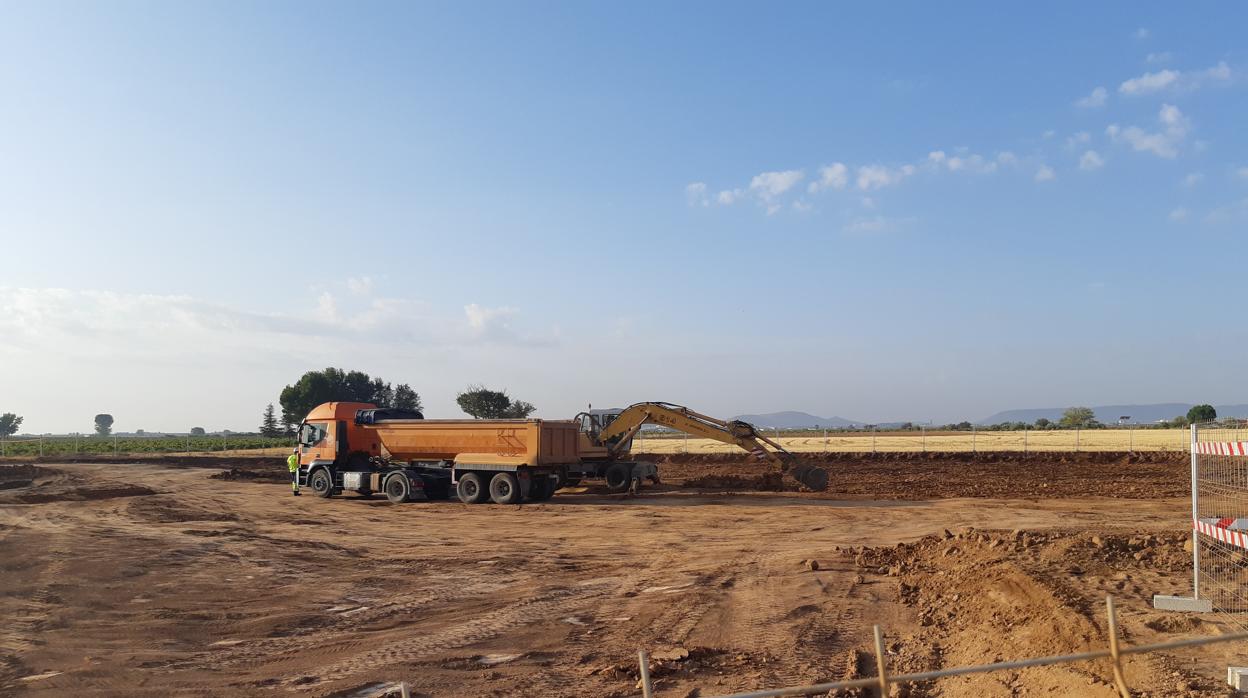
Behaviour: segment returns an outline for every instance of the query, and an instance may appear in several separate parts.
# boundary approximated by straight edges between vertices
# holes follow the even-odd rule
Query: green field
[[[220,436],[165,437],[103,437],[93,436],[71,437],[6,437],[0,441],[0,455],[7,456],[72,455],[77,454],[108,454],[214,452],[290,448],[294,445],[293,437],[266,437],[255,435],[231,435],[224,438]]]

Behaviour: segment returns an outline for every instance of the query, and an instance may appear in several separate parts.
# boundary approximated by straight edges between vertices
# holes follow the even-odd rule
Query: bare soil
[[[405,680],[422,696],[637,696],[636,649],[651,650],[660,696],[696,696],[871,674],[871,625],[882,625],[893,670],[919,670],[1105,647],[1104,595],[1115,595],[1127,644],[1226,631],[1225,619],[1153,612],[1151,594],[1189,591],[1190,554],[1184,550],[1187,505],[1183,458],[1092,454],[1033,457],[823,457],[834,483],[827,493],[761,491],[763,469],[737,459],[700,457],[660,460],[665,483],[631,498],[589,489],[561,493],[548,503],[505,506],[436,502],[397,506],[347,495],[329,500],[290,496],[282,459],[45,463],[0,467],[0,483],[21,482],[0,492],[0,619],[0,694],[93,695],[383,695]],[[1089,663],[945,680],[911,688],[910,696],[1113,695],[1107,665]],[[1139,695],[1225,695],[1221,679],[1237,648],[1219,647],[1131,657],[1127,680]]]

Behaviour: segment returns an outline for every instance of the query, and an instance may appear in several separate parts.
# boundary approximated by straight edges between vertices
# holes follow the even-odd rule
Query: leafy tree
[[[1188,423],[1196,423],[1212,421],[1218,417],[1215,408],[1208,404],[1201,404],[1193,407],[1187,412],[1186,419]]]
[[[1052,422],[1046,418],[1041,417],[1036,420],[1034,424],[1036,429],[1046,429],[1051,428]]]
[[[13,413],[5,413],[0,416],[0,437],[10,436],[17,433],[24,418]]]
[[[423,408],[420,397],[408,384],[401,384],[395,387],[392,406],[399,409],[422,410]]]
[[[396,401],[400,393],[405,401],[414,400],[419,406],[419,397],[409,385],[403,384],[394,387],[380,378],[374,378],[363,372],[351,371],[331,367],[323,370],[306,372],[295,384],[286,386],[281,392],[279,401],[281,405],[283,422],[289,427],[299,424],[307,413],[316,406],[325,402],[340,401],[373,403],[379,407],[397,407]]]
[[[112,426],[114,422],[114,417],[110,414],[97,414],[94,419],[94,426],[96,434],[102,437],[110,435],[112,431]]]
[[[1174,428],[1184,428],[1189,425],[1188,418],[1184,415],[1178,415],[1170,422],[1170,426]]]
[[[204,436],[206,433],[204,427],[194,427],[190,429],[190,434],[193,436]]]
[[[259,432],[262,436],[269,437],[276,437],[281,436],[282,430],[278,423],[274,406],[271,402],[266,407],[263,413],[261,426],[259,428]]]
[[[1065,428],[1086,428],[1094,425],[1096,421],[1094,412],[1091,408],[1083,407],[1072,407],[1065,410],[1061,419],[1059,425]]]
[[[528,417],[536,409],[532,404],[524,401],[513,400],[503,391],[496,391],[490,390],[481,385],[471,385],[465,391],[458,394],[456,399],[459,406],[464,412],[477,419],[520,419]]]
[[[504,412],[504,418],[513,419],[525,419],[535,411],[535,406],[525,401],[513,400],[508,408]]]

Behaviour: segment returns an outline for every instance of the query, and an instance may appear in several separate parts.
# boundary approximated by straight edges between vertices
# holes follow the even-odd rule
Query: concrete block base
[[[1191,612],[1198,612],[1203,613],[1212,611],[1212,605],[1210,600],[1187,597],[1164,595],[1154,595],[1153,600],[1154,608],[1160,610]],[[1248,680],[1244,685],[1248,688]]]
[[[1239,692],[1248,690],[1248,667],[1228,667],[1227,680],[1228,685]]]

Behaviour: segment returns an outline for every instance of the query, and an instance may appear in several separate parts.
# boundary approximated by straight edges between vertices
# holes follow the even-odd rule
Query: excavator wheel
[[[469,504],[478,504],[486,501],[488,494],[479,476],[475,473],[468,473],[459,477],[457,487],[457,495],[462,502]]]
[[[622,492],[628,489],[630,485],[632,470],[630,464],[620,463],[615,463],[607,468],[605,475],[606,484],[609,491],[614,492]]]

